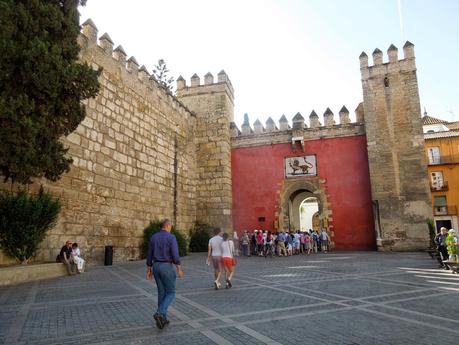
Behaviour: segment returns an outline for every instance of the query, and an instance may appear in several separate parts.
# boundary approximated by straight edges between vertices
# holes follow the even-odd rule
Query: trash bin
[[[105,257],[104,264],[105,266],[109,266],[112,265],[113,261],[113,246],[111,245],[107,245],[109,246],[105,246]]]

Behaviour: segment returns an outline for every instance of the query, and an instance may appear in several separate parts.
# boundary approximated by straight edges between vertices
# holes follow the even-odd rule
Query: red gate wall
[[[293,152],[290,144],[278,144],[232,149],[232,181],[233,203],[233,228],[240,234],[243,230],[266,229],[272,229],[275,219],[275,213],[279,204],[279,193],[284,176],[284,157],[291,156],[315,154],[317,158],[317,172],[319,177],[326,180],[326,188],[328,192],[328,200],[331,204],[334,239],[337,250],[374,250],[376,246],[371,198],[371,189],[365,136],[346,137],[322,139],[305,142],[305,153]],[[265,217],[265,222],[258,222],[258,217]]]

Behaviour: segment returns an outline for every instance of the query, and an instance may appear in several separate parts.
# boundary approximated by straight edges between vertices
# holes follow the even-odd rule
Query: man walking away
[[[158,306],[157,311],[154,315],[156,325],[159,329],[163,329],[165,325],[169,324],[167,317],[167,310],[175,296],[176,277],[183,278],[184,274],[181,268],[181,266],[176,237],[171,233],[172,225],[168,218],[161,222],[161,230],[155,234],[150,239],[147,260],[147,279],[150,280],[154,276],[158,291]],[[173,266],[175,264],[175,271]]]
[[[209,240],[208,251],[208,261],[212,261],[213,266],[214,270],[214,286],[217,291],[221,286],[220,281],[221,273],[223,269],[222,253],[221,249],[221,245],[223,241],[221,228],[216,227],[213,232],[214,236]]]

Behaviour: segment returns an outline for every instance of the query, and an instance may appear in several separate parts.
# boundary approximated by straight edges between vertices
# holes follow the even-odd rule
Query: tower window
[[[389,87],[389,80],[386,76],[384,79],[384,85],[385,87]]]

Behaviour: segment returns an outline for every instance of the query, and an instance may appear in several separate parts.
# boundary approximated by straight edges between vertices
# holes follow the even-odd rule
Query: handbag
[[[234,252],[233,248],[229,247],[231,248],[231,252],[233,264],[233,266],[236,266],[237,262],[235,257],[234,256]]]

